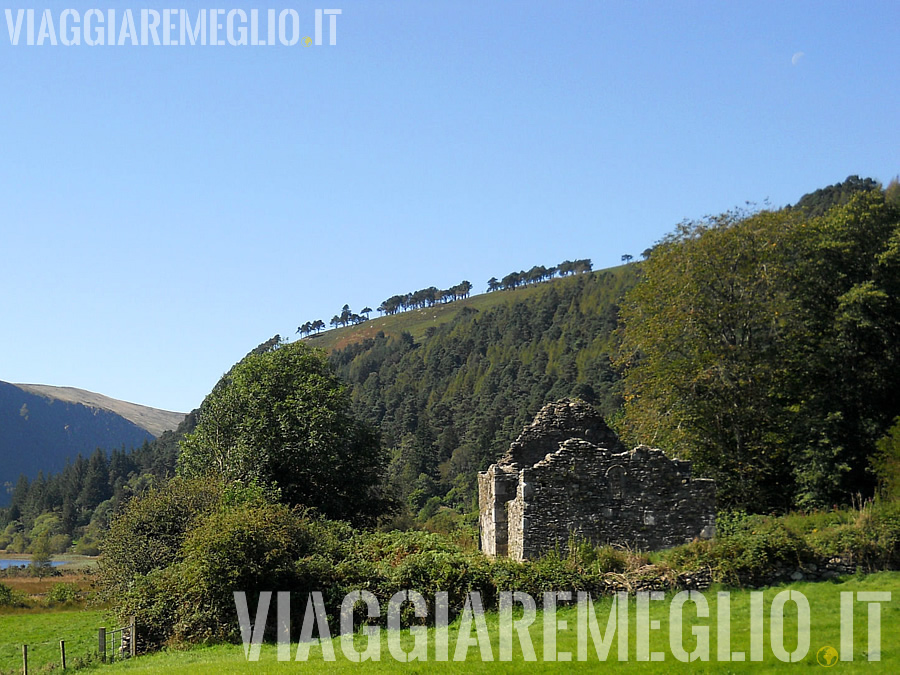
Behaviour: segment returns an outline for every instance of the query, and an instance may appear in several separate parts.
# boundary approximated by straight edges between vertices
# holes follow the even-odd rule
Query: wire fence
[[[107,663],[135,657],[137,650],[137,631],[133,616],[129,625],[114,628],[100,627],[93,635],[83,632],[49,640],[39,641],[30,641],[26,644],[0,644],[0,675],[8,673],[35,673],[53,669],[67,670],[80,667],[96,661]],[[10,665],[17,662],[19,667],[10,668]]]

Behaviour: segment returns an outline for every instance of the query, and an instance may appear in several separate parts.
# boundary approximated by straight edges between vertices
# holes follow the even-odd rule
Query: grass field
[[[85,591],[89,591],[92,587],[94,577],[86,573],[73,572],[60,576],[53,576],[41,578],[26,576],[7,578],[0,579],[0,582],[13,589],[24,593],[30,596],[40,596],[47,593],[52,587],[60,583],[73,584]]]
[[[639,661],[635,598],[629,599],[629,624],[626,662],[618,661],[617,633],[604,660],[597,656],[594,640],[586,640],[586,660],[579,660],[578,646],[577,611],[574,607],[561,608],[557,615],[556,653],[569,652],[572,662],[553,662],[545,659],[544,615],[539,611],[529,630],[537,662],[525,661],[517,634],[513,634],[511,662],[499,661],[499,616],[490,612],[485,618],[493,661],[482,661],[480,646],[474,643],[477,631],[471,627],[472,645],[459,647],[460,622],[450,626],[448,662],[435,661],[435,630],[428,630],[428,660],[400,663],[391,656],[385,631],[381,633],[379,660],[354,663],[345,657],[339,638],[330,641],[336,661],[324,661],[322,647],[311,648],[306,664],[278,661],[276,646],[264,644],[258,662],[247,662],[241,645],[225,645],[151,654],[128,662],[97,668],[106,671],[217,673],[269,673],[311,668],[318,672],[398,672],[413,673],[544,672],[595,671],[605,666],[638,673],[673,673],[700,670],[715,672],[769,672],[773,670],[818,670],[817,653],[824,647],[841,647],[840,592],[891,592],[891,601],[880,605],[880,661],[868,661],[868,604],[858,601],[854,603],[853,662],[838,661],[834,672],[873,673],[900,673],[900,572],[885,572],[863,577],[848,577],[836,582],[796,583],[765,589],[763,597],[764,604],[763,661],[717,661],[718,637],[717,595],[713,590],[703,593],[709,604],[709,618],[698,618],[694,603],[684,605],[681,636],[670,637],[670,597],[650,603],[649,653],[657,652],[662,661]],[[730,652],[743,652],[749,660],[751,647],[750,618],[751,591],[732,591],[730,598]],[[788,602],[776,616],[784,616],[783,641],[773,640],[770,613],[775,597],[785,591],[800,592],[811,608],[808,651],[799,644],[798,613],[794,602]],[[681,662],[675,657],[672,642],[690,652],[699,645],[691,628],[708,627],[709,661]],[[612,600],[606,597],[594,606],[600,631],[606,636]],[[797,663],[781,662],[773,650],[773,641],[789,653],[799,648],[805,652]],[[413,639],[405,631],[400,637],[403,650],[412,650]],[[367,637],[355,635],[355,649],[363,651]],[[466,660],[453,660],[457,653]]]
[[[50,664],[59,664],[60,649],[59,640],[65,640],[68,664],[74,665],[77,660],[97,650],[98,628],[105,625],[105,612],[97,610],[57,610],[18,610],[0,613],[0,673],[22,673],[22,644],[28,644],[29,672],[39,672]]]

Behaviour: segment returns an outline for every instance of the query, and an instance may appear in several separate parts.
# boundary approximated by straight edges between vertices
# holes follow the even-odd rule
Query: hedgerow
[[[900,505],[872,504],[828,521],[818,513],[809,519],[826,527],[809,527],[799,515],[784,518],[723,514],[721,533],[712,540],[695,542],[650,556],[639,552],[572,541],[569,555],[554,553],[526,562],[489,558],[476,551],[463,550],[451,537],[418,531],[371,532],[354,529],[345,523],[324,519],[311,510],[287,507],[251,490],[238,500],[227,490],[199,490],[196,483],[177,480],[128,507],[113,524],[105,543],[100,578],[103,595],[121,620],[136,616],[146,646],[241,639],[233,591],[243,591],[253,612],[262,591],[290,591],[294,599],[291,607],[292,625],[301,626],[308,593],[321,592],[329,623],[338,630],[342,600],[350,591],[370,591],[382,607],[379,618],[359,616],[358,621],[385,623],[389,600],[400,591],[413,590],[422,594],[429,608],[428,621],[434,621],[438,593],[446,592],[450,619],[462,612],[469,593],[478,592],[486,609],[496,608],[503,591],[524,591],[539,603],[547,591],[587,591],[596,595],[610,592],[691,587],[716,582],[734,585],[762,584],[837,558],[846,566],[859,565],[867,571],[899,564]],[[419,622],[408,604],[401,615],[405,622]]]

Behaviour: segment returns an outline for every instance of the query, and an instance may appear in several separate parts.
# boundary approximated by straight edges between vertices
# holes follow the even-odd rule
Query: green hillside
[[[452,321],[466,308],[482,312],[502,306],[525,301],[540,295],[550,286],[570,282],[573,277],[564,277],[525,287],[480,294],[465,299],[421,309],[415,309],[388,316],[376,317],[356,325],[333,329],[304,338],[306,343],[330,352],[375,336],[379,331],[389,335],[398,336],[405,332],[410,334],[416,342],[421,341],[429,328],[435,328]],[[634,276],[627,265],[623,265],[590,273],[588,275],[610,274],[623,279],[630,279]]]
[[[544,282],[524,289],[499,291],[441,306],[408,312],[335,331],[328,344],[324,335],[313,343],[332,348],[330,358],[340,376],[350,385],[355,413],[379,428],[392,457],[388,478],[405,514],[438,529],[448,529],[475,508],[475,475],[496,460],[544,403],[574,395],[597,405],[603,414],[611,417],[621,406],[619,378],[611,363],[620,299],[637,281],[639,265],[631,265]]]
[[[351,325],[305,337],[302,343],[324,349],[338,376],[346,383],[354,414],[378,430],[391,459],[385,478],[396,500],[395,525],[419,524],[441,532],[474,525],[476,473],[493,463],[545,403],[573,396],[593,403],[631,446],[646,441],[693,462],[697,474],[716,478],[721,506],[763,511],[847,503],[855,493],[869,498],[877,488],[900,492],[900,441],[895,372],[900,360],[900,200],[895,182],[883,191],[872,180],[852,177],[779,211],[733,212],[682,225],[646,253],[644,262],[591,272],[588,260],[514,273],[488,283],[497,290],[468,298],[468,281],[448,290],[429,288],[385,300],[380,307],[392,314],[363,321],[346,306],[331,322]],[[189,416],[178,432],[169,433],[131,455],[78,461],[61,474],[15,485],[9,509],[0,510],[3,537],[24,550],[41,514],[51,511],[60,521],[58,534],[93,539],[103,531],[109,511],[148,483],[148,472],[158,479],[174,474],[180,439],[196,425],[197,415]],[[251,352],[263,353],[280,348],[277,335]],[[301,326],[301,332],[321,330],[321,319]]]

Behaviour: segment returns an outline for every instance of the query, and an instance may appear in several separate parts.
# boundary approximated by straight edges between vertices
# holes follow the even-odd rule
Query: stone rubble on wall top
[[[497,463],[478,475],[482,549],[488,554],[529,560],[551,550],[567,551],[571,537],[583,538],[596,544],[612,543],[646,549],[662,548],[713,535],[715,523],[715,486],[712,480],[691,478],[691,462],[668,458],[663,451],[642,445],[628,451],[594,408],[581,401],[567,399],[544,406]]]

